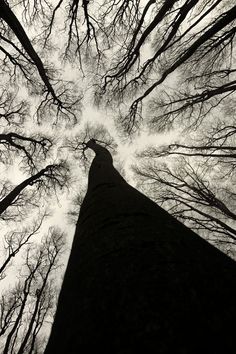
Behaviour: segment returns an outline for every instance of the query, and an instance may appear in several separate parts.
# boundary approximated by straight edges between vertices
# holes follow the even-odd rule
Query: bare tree
[[[5,259],[1,261],[0,270],[0,277],[3,278],[7,275],[5,273],[7,268],[11,265],[16,256],[24,247],[30,243],[32,238],[39,233],[42,225],[47,215],[45,211],[42,215],[38,214],[38,220],[33,222],[32,223],[31,227],[25,227],[21,230],[17,229],[7,232],[4,236],[4,241],[3,243],[4,251],[2,255]]]
[[[153,158],[173,156],[187,156],[194,160],[202,158],[202,161],[207,161],[211,164],[220,166],[218,173],[219,181],[222,177],[231,178],[235,169],[236,155],[235,139],[236,133],[236,129],[233,121],[234,117],[220,117],[218,120],[214,115],[207,124],[202,125],[201,129],[198,129],[191,138],[191,134],[183,134],[181,141],[174,142],[169,145],[165,145],[161,147],[150,147],[138,155],[141,157],[149,157]]]
[[[0,36],[2,43],[0,47],[0,51],[2,55],[0,59],[3,72],[8,73],[14,82],[18,82],[16,75],[18,71],[22,75],[32,94],[39,94],[40,101],[36,112],[38,120],[49,110],[55,113],[57,118],[61,116],[68,119],[72,118],[75,123],[78,120],[75,112],[79,107],[81,99],[81,94],[75,94],[75,85],[71,82],[67,82],[62,80],[54,67],[46,66],[42,61],[21,23],[8,3],[3,0],[0,1],[1,12],[0,19],[1,21]],[[40,82],[35,74],[36,70],[42,82]],[[22,15],[25,16],[24,10]]]
[[[209,111],[208,102],[211,107],[235,91],[235,65],[233,57],[233,44],[235,32],[234,24],[235,18],[235,7],[230,7],[229,3],[221,0],[211,1],[193,1],[180,2],[174,1],[164,1],[157,4],[153,1],[149,1],[145,6],[139,5],[140,18],[136,18],[135,25],[132,31],[128,32],[121,46],[114,47],[118,49],[102,76],[102,83],[96,93],[98,102],[102,99],[112,105],[114,99],[123,105],[122,109],[121,122],[128,133],[138,127],[143,115],[142,108],[144,99],[148,98],[153,100],[153,122],[163,127],[169,127],[173,122],[174,116],[185,111],[190,114],[191,109],[207,105],[205,111]],[[174,95],[170,96],[169,86],[173,87]],[[128,114],[123,114],[128,104],[130,106]],[[179,79],[176,85],[170,82],[177,80],[178,75]],[[157,107],[160,116],[156,116]],[[165,91],[167,99],[163,99]]]
[[[49,165],[44,168],[34,175],[31,176],[13,188],[11,188],[5,183],[2,188],[1,194],[0,207],[0,214],[4,214],[1,217],[4,219],[9,219],[9,217],[12,217],[11,210],[9,216],[7,208],[13,209],[11,208],[16,207],[15,215],[20,214],[20,208],[22,205],[27,208],[28,207],[24,199],[25,195],[22,193],[26,188],[34,185],[36,189],[33,193],[34,196],[36,196],[35,192],[43,193],[50,193],[56,190],[58,185],[61,189],[65,187],[68,182],[68,167],[62,163],[57,165]],[[33,198],[31,193],[30,197],[27,197],[28,201]],[[36,203],[33,199],[31,203]]]
[[[32,244],[28,246],[25,252],[25,258],[22,266],[20,279],[17,283],[14,288],[2,295],[1,308],[0,306],[1,330],[0,334],[2,346],[2,351],[4,354],[15,353],[25,353],[29,354],[33,352],[36,342],[36,338],[40,336],[40,331],[46,320],[51,321],[56,299],[56,291],[57,283],[55,280],[55,272],[61,264],[61,255],[64,250],[64,235],[58,230],[50,228],[47,236],[42,241],[41,245]]]
[[[0,97],[0,116],[1,124],[2,126],[7,125],[12,125],[15,127],[20,125],[24,123],[26,117],[28,116],[29,112],[29,107],[27,102],[23,100],[19,101],[17,99],[17,93],[7,85],[1,85],[0,90],[1,88]]]
[[[177,143],[159,148],[151,147],[140,153],[139,156],[142,160],[134,169],[138,179],[138,185],[154,200],[201,235],[219,245],[223,242],[235,244],[236,229],[235,224],[236,216],[234,212],[235,208],[236,196],[233,187],[235,159],[235,149],[232,143],[232,137],[235,133],[235,129],[231,126],[217,124],[211,128],[211,134],[206,133],[205,142],[203,137],[198,139],[204,144],[192,145],[188,143]]]
[[[88,75],[91,79],[91,71],[95,73],[92,77],[95,88],[96,102],[103,101],[112,106],[120,104],[120,120],[127,132],[138,126],[143,117],[142,102],[147,98],[152,99],[152,121],[159,127],[170,127],[180,114],[193,115],[191,123],[204,118],[210,110],[235,91],[235,63],[233,53],[233,46],[235,31],[235,7],[225,0],[203,1],[157,1],[150,0],[146,4],[139,0],[132,1],[128,0],[118,1],[108,0],[94,4],[87,1],[76,1],[60,0],[55,2],[33,1],[29,8],[28,1],[17,1],[16,8],[21,14],[26,26],[42,26],[42,31],[35,37],[45,54],[50,51],[51,43],[57,43],[55,36],[55,29],[61,32],[63,44],[60,49],[63,58],[73,63],[77,61],[80,67],[89,66]],[[15,16],[11,8],[4,2],[3,22],[3,37],[7,46],[3,48],[5,55],[12,55],[10,51],[5,53],[9,46],[17,52],[10,61],[21,69],[29,82],[33,78],[32,67],[36,68],[45,86],[37,114],[39,118],[45,115],[45,110],[52,109],[57,114],[72,115],[75,121],[77,116],[73,113],[73,106],[79,103],[80,97],[74,100],[66,87],[60,89],[58,75],[45,68],[39,56],[33,47],[22,26],[15,28],[10,20]],[[166,85],[170,86],[168,79],[173,80],[173,73],[179,78],[172,95]],[[8,35],[9,29],[13,31],[21,45],[22,51]],[[160,116],[155,114],[156,108],[160,110]],[[54,110],[53,105],[57,105],[57,111]],[[128,114],[126,105],[130,106]]]
[[[79,1],[75,0],[70,1],[60,0],[51,6],[50,11],[44,23],[44,28],[41,35],[44,40],[44,47],[47,47],[49,41],[52,36],[56,26],[62,29],[62,33],[64,33],[64,45],[62,49],[62,55],[65,60],[74,61],[74,58],[78,59],[81,70],[90,63],[93,64],[93,67],[98,69],[103,66],[106,61],[106,55],[121,35],[124,40],[128,33],[133,31],[136,21],[140,16],[140,0],[130,1],[125,0],[117,2],[113,0],[108,0],[94,4],[86,0]],[[58,19],[65,8],[66,10],[65,19],[62,26]],[[86,58],[87,63],[82,59]]]
[[[35,164],[37,163],[39,159],[46,158],[48,152],[52,145],[52,141],[48,138],[44,136],[37,134],[33,134],[30,136],[26,136],[19,134],[15,132],[6,132],[6,131],[0,134],[0,152],[1,160],[3,163],[8,160],[8,159],[12,153],[22,157],[22,161],[24,165],[29,167],[31,170],[35,170],[36,166]]]
[[[1,294],[2,298],[2,304],[0,316],[1,320],[0,340],[1,350],[5,353],[33,353],[35,346],[40,340],[40,330],[51,317],[54,309],[56,296],[56,284],[51,282],[50,275],[56,266],[56,259],[62,247],[62,234],[58,231],[50,230],[48,236],[38,249],[36,234],[41,239],[40,233],[42,225],[48,213],[42,211],[49,197],[59,189],[64,189],[68,185],[69,169],[65,162],[49,165],[39,170],[38,166],[42,165],[42,160],[50,157],[50,151],[52,147],[53,139],[47,138],[39,134],[25,135],[18,133],[5,131],[0,136],[1,164],[9,164],[9,157],[12,161],[17,157],[25,176],[29,175],[20,183],[14,186],[2,176],[1,197],[0,201],[2,234],[1,245],[4,251],[1,255],[0,275],[2,280],[7,281],[9,275],[12,271],[17,278],[17,269],[20,263],[19,257],[23,255],[24,249],[28,248],[25,257],[26,263],[21,264],[26,273],[19,275],[21,279],[15,288]],[[29,221],[35,214],[33,209],[38,208],[38,219]],[[9,225],[10,220],[15,225],[14,231]],[[21,131],[19,127],[13,126],[16,131]],[[22,223],[16,226],[17,222]]]
[[[0,119],[2,128],[0,134],[0,162],[4,164],[9,164],[15,157],[19,157],[22,164],[24,165],[25,169],[30,169],[31,172],[35,171],[39,161],[48,157],[52,148],[55,139],[45,134],[34,132],[26,133],[29,129],[26,128],[30,114],[29,102],[25,100],[19,99],[18,94],[19,90],[15,90],[8,85],[3,86],[1,87],[0,102]]]
[[[180,83],[178,90],[166,89],[156,97],[153,98],[150,102],[150,111],[152,115],[151,123],[157,130],[162,131],[183,124],[190,129],[195,129],[201,125],[203,121],[208,120],[212,112],[215,116],[225,103],[234,97],[236,87],[235,74],[235,69],[226,69],[212,71],[205,73],[200,73],[194,77],[188,77],[182,84]]]

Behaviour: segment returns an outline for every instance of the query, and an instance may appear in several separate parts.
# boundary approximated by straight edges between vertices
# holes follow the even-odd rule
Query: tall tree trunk
[[[89,174],[88,190],[81,209],[70,256],[58,304],[57,312],[48,345],[44,354],[107,353],[111,354],[150,353],[215,353],[235,353],[234,339],[235,335],[236,304],[234,291],[236,287],[236,263],[205,241],[127,183],[113,167],[111,154],[93,141],[89,141],[88,146],[96,152]]]

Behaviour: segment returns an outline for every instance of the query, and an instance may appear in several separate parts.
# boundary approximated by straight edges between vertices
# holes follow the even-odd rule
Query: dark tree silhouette
[[[164,109],[157,118],[153,113],[154,122],[159,126],[171,125],[180,112],[191,113],[191,109],[198,110],[204,105],[203,117],[210,106],[214,106],[235,91],[235,62],[233,54],[233,44],[235,32],[234,24],[236,8],[226,0],[200,1],[193,0],[180,2],[175,0],[158,2],[151,0],[144,4],[138,0],[132,1],[126,0],[120,1],[108,0],[96,5],[86,1],[77,1],[59,0],[54,3],[33,1],[29,8],[28,1],[18,1],[16,7],[22,14],[23,19],[27,26],[41,26],[42,30],[36,37],[35,41],[41,45],[45,57],[52,47],[58,45],[54,35],[56,27],[62,37],[61,56],[74,65],[75,59],[86,77],[86,68],[91,78],[91,70],[95,75],[95,92],[96,102],[104,101],[112,105],[119,103],[126,104],[122,109],[121,122],[128,133],[138,126],[143,116],[142,103],[146,98],[153,99],[155,107]],[[43,117],[41,112],[56,105],[58,114],[72,115],[76,119],[73,106],[77,107],[81,97],[72,97],[73,90],[57,87],[60,80],[58,74],[53,74],[54,68],[50,69],[46,68],[12,9],[2,0],[2,14],[3,28],[2,39],[4,44],[1,49],[5,56],[4,65],[10,62],[17,67],[32,86],[32,68],[36,69],[45,87],[43,92],[44,98],[39,106],[38,117]],[[177,90],[168,98],[169,92],[166,86],[172,78],[174,74],[180,77]],[[10,28],[20,43],[20,47],[8,34]],[[160,98],[157,91],[168,94]],[[131,105],[128,114],[125,114],[127,105]]]
[[[235,91],[235,62],[233,52],[233,46],[235,31],[234,27],[236,8],[226,0],[202,1],[178,1],[174,0],[158,2],[151,0],[144,4],[139,0],[132,1],[126,0],[120,1],[108,0],[95,5],[87,1],[77,1],[59,0],[55,2],[45,1],[33,1],[29,7],[27,1],[17,1],[16,7],[22,14],[23,19],[27,26],[37,27],[36,43],[40,44],[45,58],[52,48],[56,48],[55,28],[60,32],[62,37],[61,56],[74,65],[76,59],[85,78],[87,67],[89,78],[92,73],[95,89],[95,99],[98,104],[101,100],[112,105],[121,104],[121,122],[127,132],[131,133],[134,128],[139,126],[140,121],[143,117],[142,106],[146,98],[152,99],[155,107],[161,108],[159,116],[153,115],[153,121],[159,127],[171,126],[181,112],[190,115],[192,110],[197,110],[191,121],[197,120],[197,112],[201,111],[202,118],[206,116],[209,109],[213,107]],[[59,88],[60,80],[58,74],[53,72],[55,68],[48,69],[34,48],[22,25],[13,12],[14,8],[9,6],[2,0],[2,45],[1,50],[4,55],[3,67],[11,63],[13,67],[18,68],[29,83],[33,86],[33,68],[37,71],[44,85],[43,97],[37,113],[40,119],[46,110],[57,106],[56,113],[76,118],[75,110],[81,98],[73,94],[75,90],[67,88],[67,83],[60,82],[63,87]],[[16,43],[8,33],[13,32],[20,44]],[[170,95],[168,85],[175,86],[173,95]],[[172,81],[176,81],[179,76],[178,84],[174,85]],[[42,29],[40,34],[38,28],[40,24]],[[127,115],[127,105],[131,106]],[[160,91],[163,97],[158,97]]]
[[[57,266],[54,250],[59,252],[63,244],[59,239],[63,235],[58,231],[50,230],[47,240],[42,241],[41,249],[36,250],[37,238],[41,239],[42,228],[48,212],[43,211],[46,207],[47,199],[52,198],[54,193],[68,185],[69,171],[67,164],[62,162],[50,164],[55,146],[55,138],[33,131],[32,133],[26,128],[30,110],[27,102],[18,98],[16,90],[7,85],[2,88],[0,99],[0,117],[2,130],[0,134],[0,146],[1,180],[0,197],[1,249],[0,275],[1,285],[0,326],[0,352],[5,353],[22,353],[33,354],[37,345],[41,345],[43,351],[45,343],[45,335],[41,336],[41,328],[47,326],[47,321],[51,320],[55,306],[57,287],[56,283],[51,281],[51,273]],[[15,161],[15,171],[22,173],[21,182],[16,183],[13,176],[6,172],[8,168]],[[2,284],[9,282],[12,274],[21,279],[13,288],[9,283],[8,290],[4,291]],[[25,257],[23,263],[21,259],[25,251]]]
[[[35,133],[24,135],[24,121],[28,115],[27,106],[22,100],[19,104],[15,99],[15,95],[5,89],[4,90],[1,97],[0,109],[2,110],[3,126],[6,120],[7,125],[0,134],[0,162],[4,165],[9,165],[15,158],[19,158],[18,162],[20,167],[27,176],[23,181],[14,187],[2,176],[0,198],[0,210],[1,218],[6,219],[17,217],[17,214],[21,214],[20,207],[32,198],[32,190],[37,191],[39,195],[46,191],[54,190],[58,187],[66,186],[69,174],[68,166],[62,161],[57,164],[49,164],[45,167],[41,168],[43,159],[50,157],[50,152],[53,147],[53,139],[44,135]],[[8,214],[7,208],[14,206],[17,211],[11,217],[12,211]],[[26,189],[28,190],[31,186],[31,196],[27,196]],[[37,204],[36,198],[30,205]],[[33,192],[35,198],[37,193]]]
[[[137,177],[137,184],[146,194],[167,210],[201,235],[217,244],[222,243],[223,250],[227,243],[232,243],[232,252],[235,252],[235,206],[234,175],[236,158],[235,141],[235,128],[233,124],[233,117],[218,118],[214,117],[195,134],[183,136],[175,143],[158,147],[151,146],[138,154],[140,160],[134,169]]]
[[[40,331],[45,320],[51,320],[52,314],[55,304],[56,283],[55,280],[55,270],[59,268],[61,255],[64,250],[64,235],[58,230],[54,229],[50,229],[47,236],[43,239],[41,245],[32,244],[28,246],[25,252],[25,257],[21,272],[21,278],[11,290],[7,290],[1,295],[0,316],[0,338],[2,345],[2,353],[7,354],[14,352],[18,354],[23,353],[31,354],[34,350],[36,339]]]
[[[212,79],[209,74],[204,74],[192,78],[188,78],[186,81],[191,83],[187,87],[174,92],[174,90],[165,90],[158,97],[154,98],[150,101],[150,105],[153,118],[151,120],[151,124],[159,131],[167,130],[180,124],[184,124],[189,130],[200,126],[204,120],[208,120],[212,112],[216,115],[217,110],[219,111],[225,101],[230,98],[235,94],[236,85],[236,81],[232,80],[235,74],[235,70],[222,69],[217,72],[211,72]],[[207,77],[206,82],[205,81],[204,75]],[[158,114],[155,112],[161,112]]]
[[[228,241],[236,241],[236,230],[234,225],[236,218],[236,214],[234,213],[235,195],[230,185],[218,184],[214,179],[210,182],[205,166],[200,170],[197,166],[193,167],[190,163],[187,158],[180,158],[175,166],[171,168],[161,162],[155,163],[147,163],[135,168],[135,172],[139,178],[139,187],[145,191],[151,198],[161,205],[173,215],[185,222],[193,229],[197,231],[202,235],[215,242],[222,242],[225,236],[225,244]]]
[[[235,31],[234,27],[236,8],[221,0],[203,2],[193,0],[184,2],[170,1],[157,2],[149,1],[143,8],[141,4],[139,10],[141,14],[136,20],[134,25],[125,38],[120,37],[118,41],[117,50],[112,56],[112,60],[101,75],[102,83],[96,93],[96,99],[98,103],[105,100],[109,105],[120,103],[122,109],[121,122],[126,131],[130,133],[138,127],[143,116],[142,106],[145,99],[151,99],[153,107],[151,112],[156,126],[166,128],[173,124],[174,118],[181,118],[180,113],[190,116],[195,109],[199,111],[203,105],[205,109],[201,113],[204,117],[210,106],[214,106],[235,91],[235,62],[233,54],[233,44]],[[130,105],[129,112],[125,115],[126,105]],[[191,117],[192,121],[197,120],[197,113]],[[173,95],[170,95],[170,87],[173,87]]]
[[[22,193],[27,187],[35,185],[37,189],[37,191],[41,191],[43,189],[47,191],[48,194],[53,189],[55,190],[57,186],[64,187],[67,182],[68,176],[68,169],[66,165],[60,164],[62,165],[49,165],[44,168],[34,175],[26,179],[15,187],[10,191],[7,190],[6,185],[2,188],[3,195],[0,201],[0,214],[3,214],[2,217],[3,219],[7,217],[4,214],[9,207],[13,206],[18,207],[18,202],[20,199],[20,206],[22,202],[21,197]]]
[[[0,134],[0,156],[2,162],[6,161],[8,156],[15,152],[16,152],[22,156],[23,164],[29,167],[32,171],[36,168],[35,163],[40,156],[40,159],[44,158],[42,157],[46,158],[48,152],[52,145],[52,141],[48,138],[40,135],[35,134],[30,136],[24,136],[15,132],[4,132]]]
[[[8,5],[4,0],[1,0],[0,4],[1,12],[1,18],[9,27],[15,35],[29,57],[28,60],[36,66],[39,74],[47,89],[48,93],[50,93],[55,101],[61,104],[52,87],[42,62],[38,55],[35,51],[29,39],[20,22]]]
[[[17,70],[21,73],[26,81],[26,83],[34,95],[38,93],[41,101],[40,100],[36,113],[39,120],[45,114],[45,110],[51,110],[56,113],[57,117],[62,116],[77,122],[76,112],[80,104],[81,98],[81,94],[74,94],[75,86],[70,82],[63,81],[56,71],[54,66],[50,68],[45,66],[37,52],[34,48],[32,41],[28,36],[20,21],[13,11],[9,4],[4,0],[0,0],[0,7],[1,11],[0,16],[1,23],[0,36],[2,43],[0,50],[2,57],[0,58],[3,72],[9,72],[11,80],[15,79]],[[35,79],[35,69],[37,71],[43,86],[39,83],[37,77]]]
[[[13,90],[7,85],[3,85],[5,86],[0,86],[1,90],[0,97],[0,118],[1,124],[2,126],[6,125],[10,125],[16,127],[22,125],[24,122],[29,113],[29,107],[27,102],[23,100],[19,101],[18,99],[17,101],[17,93]]]
[[[234,336],[235,304],[234,294],[236,269],[235,263],[229,258],[175,219],[149,199],[128,184],[113,166],[112,157],[108,150],[91,138],[84,148],[93,150],[96,155],[90,167],[87,193],[82,205],[69,260],[60,295],[54,323],[45,354],[64,353],[76,354],[80,351],[84,353],[150,353],[154,352],[165,353],[198,353],[204,351],[218,353],[234,353]]]
[[[23,228],[23,230],[16,229],[18,230],[11,231],[4,235],[4,245],[5,253],[4,255],[5,259],[1,260],[0,271],[0,276],[2,280],[6,276],[5,272],[6,270],[11,264],[14,258],[20,251],[26,245],[30,242],[34,235],[36,235],[40,229],[44,220],[46,216],[46,213],[42,214],[44,215],[39,215],[38,218],[37,222],[33,222],[33,226],[25,228]]]
[[[93,64],[93,68],[99,69],[103,65],[106,60],[106,53],[116,44],[116,40],[120,35],[124,40],[128,33],[132,33],[135,26],[136,22],[140,17],[140,0],[130,1],[125,0],[117,2],[113,0],[105,1],[94,6],[91,2],[84,0],[80,2],[77,0],[68,1],[60,0],[51,6],[50,10],[50,14],[44,22],[44,27],[42,35],[44,47],[47,47],[49,41],[52,36],[56,26],[61,28],[61,23],[58,24],[57,15],[59,19],[63,9],[66,8],[66,13],[65,20],[62,27],[65,35],[64,39],[63,58],[68,61],[73,62],[75,57],[77,58],[81,69],[87,66],[89,61]],[[86,64],[84,59],[86,57]]]

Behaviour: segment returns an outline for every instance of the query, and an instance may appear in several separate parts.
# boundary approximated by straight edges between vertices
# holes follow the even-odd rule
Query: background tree
[[[1,264],[0,262],[1,296],[0,318],[1,323],[0,336],[1,353],[33,353],[38,342],[43,351],[45,336],[44,332],[47,321],[51,320],[55,308],[57,284],[53,279],[51,274],[58,268],[59,255],[62,251],[63,242],[63,234],[58,230],[50,229],[46,238],[40,242],[42,230],[47,227],[45,223],[49,215],[47,208],[47,200],[55,198],[55,193],[68,185],[69,170],[67,165],[62,161],[52,164],[46,162],[55,161],[54,153],[55,145],[55,139],[42,132],[31,131],[27,126],[27,121],[29,117],[29,104],[24,100],[19,100],[15,91],[6,86],[2,91],[0,108],[1,112],[0,155],[1,172],[0,205],[1,238],[0,243]],[[12,168],[18,178],[7,171]],[[9,285],[9,281],[15,285]],[[17,277],[21,280],[16,281]]]
[[[61,49],[61,56],[70,63],[76,59],[85,77],[91,78],[91,71],[95,73],[92,77],[97,82],[95,92],[96,102],[102,100],[111,106],[119,102],[121,112],[120,121],[128,133],[140,123],[142,116],[142,102],[147,97],[151,98],[153,109],[152,121],[160,129],[168,127],[185,112],[191,123],[196,125],[196,120],[203,119],[207,112],[223,99],[235,91],[235,65],[233,52],[235,12],[235,7],[225,0],[205,1],[165,1],[157,2],[152,0],[145,3],[141,1],[105,1],[95,5],[86,1],[78,2],[61,0],[55,3],[42,2],[40,7],[35,1],[28,10],[26,1],[20,1],[15,8],[21,13],[26,26],[42,26],[43,30],[34,37],[43,48],[44,52],[49,51],[55,40],[53,34],[56,28],[61,33],[63,45]],[[61,98],[56,96],[49,87],[46,69],[41,77],[52,100],[46,95],[45,99],[50,101],[49,106],[59,103],[59,109],[63,106]],[[40,74],[41,70],[37,65],[38,59],[25,49]],[[130,105],[129,113],[125,114],[126,104]],[[5,4],[4,11],[13,11]],[[65,111],[73,106],[65,104]],[[161,116],[155,114],[157,106]],[[196,112],[189,117],[193,107]],[[175,87],[179,88],[175,94]],[[172,94],[170,86],[174,89]],[[45,100],[40,107],[43,108]],[[201,112],[198,118],[199,109]]]
[[[236,204],[235,185],[235,163],[236,159],[235,136],[235,128],[233,124],[233,116],[223,120],[221,117],[202,126],[202,131],[182,138],[177,142],[163,147],[150,147],[139,154],[141,161],[134,169],[138,182],[139,187],[145,191],[149,196],[175,216],[195,230],[201,235],[229,252],[235,258],[235,208]]]
[[[38,233],[47,214],[45,213],[40,217],[38,222],[34,221],[32,224],[31,229],[27,227],[22,230],[18,230],[10,231],[4,235],[4,252],[0,252],[2,253],[2,258],[6,258],[2,261],[2,263],[0,267],[0,273],[1,279],[4,279],[6,270],[11,264],[14,258],[24,246],[31,242],[31,238]]]
[[[14,11],[7,2],[1,0],[0,5],[1,10],[0,21],[1,21],[0,36],[3,45],[0,46],[2,72],[7,74],[11,81],[14,85],[18,84],[21,77],[29,90],[29,92],[35,96],[36,93],[40,99],[36,112],[37,117],[39,120],[47,113],[56,114],[57,119],[61,116],[68,119],[72,119],[74,123],[78,120],[74,110],[78,110],[78,105],[81,99],[81,95],[74,95],[75,87],[73,83],[62,79],[56,69],[55,65],[50,67],[43,63],[26,32],[17,16],[15,15]],[[44,6],[48,3],[44,2]],[[23,15],[25,19],[25,11]],[[37,72],[36,77],[34,72]],[[19,72],[20,77],[17,76]]]
[[[185,112],[192,124],[206,115],[207,111],[235,91],[235,63],[233,51],[235,28],[235,7],[226,0],[204,1],[164,1],[158,2],[151,0],[146,3],[139,1],[131,2],[126,0],[117,2],[112,0],[99,2],[95,5],[85,1],[71,1],[61,0],[57,2],[41,2],[40,6],[35,0],[29,8],[27,1],[19,1],[14,8],[21,13],[26,27],[42,28],[41,33],[38,29],[34,40],[43,47],[44,56],[58,41],[52,36],[56,29],[61,33],[63,45],[60,49],[62,57],[70,64],[76,60],[85,77],[96,79],[95,92],[96,102],[103,101],[112,106],[119,103],[121,112],[120,121],[128,133],[140,123],[142,116],[142,102],[147,97],[151,99],[154,113],[159,107],[160,115],[153,114],[152,119],[156,126],[164,128],[168,127]],[[60,80],[49,75],[37,53],[33,48],[22,26],[15,31],[10,20],[14,13],[2,0],[4,11],[3,21],[15,34],[19,41],[25,36],[26,40],[20,43],[31,61],[31,66],[35,66],[46,88],[45,97],[40,108],[49,100],[49,108],[56,104],[59,110],[71,111],[73,105],[71,91],[68,96],[66,89],[56,94],[50,81]],[[197,114],[188,117],[193,107]],[[129,113],[125,114],[126,106],[130,105]],[[66,95],[66,99],[62,101],[61,92]],[[65,102],[71,98],[70,104]],[[30,44],[24,48],[26,42]],[[174,89],[172,94],[170,85]],[[199,118],[198,111],[202,111]],[[178,87],[177,93],[174,87]]]
[[[0,340],[2,353],[6,354],[11,352],[18,353],[33,353],[37,336],[39,337],[39,333],[42,328],[43,322],[52,320],[52,312],[54,308],[57,283],[55,279],[55,271],[59,268],[61,255],[64,250],[64,235],[58,230],[54,229],[50,229],[47,236],[43,239],[41,244],[35,245],[33,244],[29,245],[29,234],[27,241],[28,245],[23,255],[25,260],[21,268],[21,276],[15,285],[10,290],[6,290],[1,297],[1,321]],[[40,351],[43,352],[43,347]]]
[[[102,76],[103,83],[100,92],[97,92],[97,98],[105,98],[111,105],[115,97],[119,103],[130,104],[129,113],[121,115],[121,122],[128,133],[138,126],[143,115],[142,108],[142,102],[147,98],[152,98],[152,121],[159,128],[165,129],[170,127],[176,117],[181,121],[184,111],[191,122],[196,122],[198,115],[190,115],[193,106],[199,111],[202,105],[207,106],[200,115],[202,119],[205,113],[218,102],[234,92],[236,83],[234,79],[235,67],[233,52],[235,12],[235,7],[231,7],[229,3],[224,1],[213,1],[199,2],[194,0],[189,2],[169,1],[158,2],[150,1],[144,6],[139,2],[141,16],[135,22],[134,28],[125,36],[125,43],[121,39],[118,43],[117,50],[112,57],[112,62]],[[173,86],[173,94],[170,92]],[[124,16],[128,15],[124,11]]]

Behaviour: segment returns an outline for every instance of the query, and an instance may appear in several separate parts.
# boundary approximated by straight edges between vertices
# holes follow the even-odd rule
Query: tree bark
[[[236,353],[234,344],[236,309],[235,303],[236,273],[236,266],[234,261],[202,239],[145,196],[129,185],[113,167],[111,154],[91,140],[87,145],[97,153],[90,168],[87,194],[81,208],[71,252],[60,295],[54,323],[45,354],[107,353],[111,354],[144,353],[184,353],[188,354],[193,353]]]

